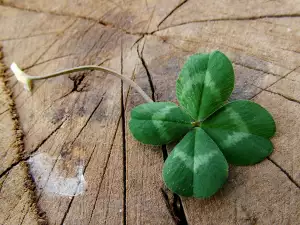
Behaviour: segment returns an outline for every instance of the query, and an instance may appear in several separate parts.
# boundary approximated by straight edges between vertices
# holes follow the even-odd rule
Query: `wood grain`
[[[23,161],[28,160],[37,189],[37,204],[45,212],[49,224],[186,224],[185,216],[189,224],[299,224],[300,219],[299,190],[300,183],[299,144],[299,112],[300,95],[299,91],[300,71],[300,5],[298,1],[226,1],[132,0],[75,2],[71,1],[2,0],[0,7],[1,42],[3,46],[4,61],[7,66],[15,60],[28,74],[38,75],[85,64],[104,65],[124,74],[137,82],[147,94],[157,101],[176,101],[175,84],[179,71],[187,57],[197,52],[208,52],[219,48],[233,61],[236,78],[236,87],[230,99],[251,99],[261,104],[269,110],[275,118],[278,130],[273,140],[275,152],[261,164],[249,167],[231,167],[228,183],[213,197],[205,200],[182,198],[184,212],[179,210],[180,201],[175,202],[173,194],[166,192],[161,176],[163,161],[163,148],[139,144],[131,135],[127,126],[132,107],[143,103],[143,99],[126,85],[104,73],[89,71],[36,82],[32,93],[27,93],[12,75],[9,80],[24,136]],[[84,192],[75,196],[68,196],[61,186],[55,186],[58,180],[76,179],[79,166],[83,166],[83,173],[86,183]],[[5,159],[1,156],[3,171],[14,161],[18,167],[21,162]],[[27,213],[24,220],[18,224],[34,224],[33,215]],[[5,106],[0,105],[1,122],[8,116]],[[2,135],[0,140],[9,140],[10,135]],[[1,188],[5,181],[6,175],[1,178]],[[170,151],[173,146],[166,146]],[[37,169],[42,165],[44,170]]]
[[[41,212],[36,205],[35,196],[35,186],[29,174],[29,170],[27,164],[21,160],[23,147],[24,147],[22,139],[22,132],[19,125],[18,116],[16,112],[15,104],[12,100],[12,93],[8,86],[6,68],[2,62],[4,56],[2,52],[2,46],[0,46],[0,113],[0,158],[1,162],[0,171],[0,224],[6,225],[13,224],[43,224],[45,221],[41,214]]]

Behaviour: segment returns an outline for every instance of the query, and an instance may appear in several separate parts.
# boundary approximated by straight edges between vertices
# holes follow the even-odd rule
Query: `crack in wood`
[[[298,80],[286,77],[285,79],[291,81],[295,82],[300,83],[300,80]]]
[[[164,43],[168,44],[174,48],[180,51],[186,52],[186,53],[190,54],[194,54],[194,51],[191,51],[186,49],[182,47],[177,46],[171,42],[166,40],[170,37],[166,36],[157,36],[160,37],[163,42]]]
[[[73,92],[82,92],[83,89],[79,87],[86,76],[87,74],[88,76],[89,71],[85,71],[75,76],[69,76],[69,79],[73,81],[73,86],[72,90],[67,94],[69,94]]]
[[[160,190],[163,198],[165,202],[167,209],[176,225],[180,222],[180,219],[174,214],[174,210],[172,208],[172,203],[171,205],[168,193],[169,192],[167,188],[161,188]]]
[[[178,225],[188,225],[188,224],[184,210],[180,196],[174,193],[173,194],[174,201],[173,203],[173,207],[175,215],[180,219]]]
[[[3,177],[3,181],[2,182],[0,186],[0,192],[1,194],[2,187],[3,187],[8,176],[8,174],[4,174]],[[2,177],[0,177],[1,180],[2,178]]]
[[[30,12],[39,13],[43,13],[55,16],[69,17],[72,18],[81,19],[89,21],[95,22],[102,25],[106,27],[111,27],[109,28],[115,29],[127,34],[132,35],[137,35],[150,34],[152,33],[144,32],[132,32],[121,27],[119,27],[113,24],[108,22],[95,19],[90,17],[77,15],[70,13],[63,14],[54,12],[55,11],[41,11],[33,9],[28,8],[24,8],[11,4],[0,2],[0,5],[7,7],[21,10]]]
[[[86,92],[88,91],[87,86],[88,88],[88,84],[86,82],[85,84],[81,86],[81,85],[83,81],[89,73],[93,72],[91,71],[84,71],[74,76],[69,76],[69,79],[73,81],[73,88],[67,93],[55,101],[60,100],[63,98],[67,97],[69,95],[74,92]]]
[[[5,109],[7,110],[2,111],[0,114],[1,115],[9,111],[9,109]]]
[[[22,225],[24,220],[27,215],[29,211],[31,206],[26,210],[26,212],[22,218],[21,223],[20,221],[19,225]]]
[[[95,21],[94,19],[87,17],[78,15],[70,14],[63,14],[57,13],[53,11],[41,11],[34,9],[28,8],[24,8],[10,3],[0,2],[0,5],[5,7],[10,8],[17,9],[29,12],[40,13],[49,14],[49,15],[65,17],[73,17],[82,19],[86,20]]]
[[[95,26],[97,25],[97,22],[92,21],[95,23],[93,23],[86,29],[77,37],[75,38],[78,39],[83,39],[88,32]],[[84,59],[86,57],[85,55]]]
[[[291,97],[286,96],[280,93],[269,90],[264,90],[264,91],[274,94],[276,94],[286,99],[286,100],[294,102],[300,104],[300,101]]]
[[[292,53],[300,54],[300,51],[290,49],[284,48],[283,48],[279,46],[279,48],[285,51],[294,52]]]
[[[299,68],[300,68],[300,66],[296,66],[296,67],[285,74],[286,75],[281,76],[278,80],[273,83],[272,83],[265,88],[263,89],[261,89],[261,91],[254,95],[251,99],[252,100],[264,91],[267,91],[272,92],[266,89],[268,89],[280,81],[285,78],[290,74],[295,71]],[[274,93],[277,94],[279,93]],[[284,97],[283,95],[282,97]]]
[[[145,42],[143,46],[141,51],[140,53],[137,47],[137,52],[143,66],[146,72],[148,79],[149,84],[151,89],[151,97],[154,102],[155,100],[155,90],[153,82],[152,77],[149,71],[146,63],[143,57],[143,53]]]
[[[168,156],[168,154],[167,150],[166,145],[162,145],[162,149],[163,159],[164,162],[167,158]]]
[[[53,32],[43,33],[33,35],[29,35],[21,37],[9,38],[4,39],[0,39],[0,41],[4,41],[2,42],[9,41],[20,40],[30,38],[36,37],[49,35],[56,34],[57,34],[57,31],[51,31]]]
[[[151,14],[149,21],[147,25],[146,32],[142,32],[136,33],[136,35],[140,35],[140,37],[134,42],[130,48],[131,50],[137,43],[138,45],[140,41],[147,35],[154,35],[154,33],[158,30],[151,31],[153,32],[148,32],[150,26],[152,21],[153,17],[156,7],[154,7]]]
[[[294,180],[292,176],[284,169],[277,163],[272,159],[269,157],[267,157],[268,160],[281,170],[294,185],[300,189],[300,184],[297,183],[296,180]]]
[[[126,165],[127,161],[126,154],[126,145],[127,147],[126,140],[126,123],[125,110],[124,95],[123,93],[124,89],[123,85],[123,81],[121,79],[121,124],[122,130],[121,128],[122,136],[122,146],[123,170],[123,217],[123,225],[126,225],[127,223],[127,202],[126,204],[127,198],[127,175],[126,177],[127,170]],[[123,42],[121,39],[121,58],[120,56],[121,62],[120,61],[121,67],[121,74],[123,74],[123,70],[124,70],[123,66],[124,61],[123,50]]]
[[[103,31],[94,43],[92,47],[89,49],[84,57],[85,60],[88,56],[99,42],[100,42],[105,33],[105,31]],[[100,53],[102,49],[102,47],[99,52]],[[112,36],[114,34],[113,32]]]
[[[20,163],[26,160],[22,159],[19,159],[19,160],[11,164],[11,166],[10,166],[0,174],[0,179],[5,176],[15,167]]]
[[[107,223],[107,219],[109,208],[108,206],[106,209],[104,220],[104,225],[108,224]],[[108,195],[107,207],[108,205],[109,207],[109,205],[111,201],[111,188]]]
[[[138,43],[145,37],[144,33],[143,35],[140,35],[142,36],[138,38],[132,45],[130,49],[132,49],[136,44],[140,44]]]
[[[109,152],[107,157],[105,161],[105,165],[104,166],[102,175],[100,179],[99,186],[96,194],[95,199],[91,213],[89,221],[87,224],[89,225],[91,221],[96,205],[102,184],[102,182],[103,182],[107,167],[108,167],[108,163],[111,155],[111,153],[114,143],[118,129],[121,118],[121,114],[118,119],[118,120],[115,131],[114,132],[113,138],[109,148]],[[88,165],[86,165],[84,171],[84,173],[86,169]],[[65,213],[65,217],[68,212],[69,210]],[[62,225],[63,225],[64,219],[61,224]],[[70,203],[69,206],[70,207],[72,203]],[[72,199],[73,200],[74,196]]]
[[[71,200],[68,205],[67,209],[64,215],[60,224],[60,225],[64,225],[64,220],[65,222],[66,217],[69,212],[70,209],[75,197],[73,196],[71,199]]]
[[[275,82],[267,87],[263,89],[260,89],[262,90],[250,99],[254,99],[257,96],[264,91],[271,93],[276,94],[290,101],[295,102],[299,104],[300,104],[300,101],[297,100],[283,95],[279,93],[274,92],[268,89],[277,83],[281,80],[285,78],[290,74],[295,71],[299,68],[300,68],[300,66],[298,66],[288,72],[283,76]],[[290,174],[277,163],[272,159],[269,157],[266,158],[271,162],[283,172],[293,184],[299,188],[300,188],[300,184],[297,183]]]
[[[23,71],[25,71],[32,68],[33,67],[46,63],[47,63],[54,60],[65,58],[67,57],[77,55],[75,54],[71,53],[73,54],[62,55],[64,56],[59,56],[49,59],[45,60],[35,64],[31,65],[27,67],[22,68]]]
[[[184,211],[180,197],[177,194],[173,193],[170,191],[165,187],[160,189],[161,192],[167,208],[173,220],[176,225],[188,225],[188,224]]]
[[[278,77],[282,77],[281,75],[277,74],[274,73],[269,71],[253,67],[248,65],[244,65],[244,64],[233,61],[231,62],[236,65],[237,65],[253,70],[261,72],[268,74],[270,74]]]
[[[180,3],[172,10],[161,20],[157,26],[159,28],[163,22],[169,18],[172,14],[175,14],[173,13],[177,10],[189,0],[184,0]]]
[[[73,145],[76,140],[82,132],[84,129],[88,124],[94,114],[101,104],[104,98],[105,93],[106,95],[106,90],[102,95],[101,99],[100,100],[96,106],[93,110],[92,112],[84,124],[81,128],[79,132],[78,132],[76,136],[72,142],[71,145]]]
[[[55,43],[60,40],[60,39],[67,30],[74,25],[77,20],[76,18],[71,24],[64,29],[58,37],[58,38],[55,39],[42,53],[31,65],[25,68],[24,69],[24,70],[27,69],[34,67],[36,65],[38,65],[42,63],[37,64],[40,59],[49,51],[52,46],[54,46]]]
[[[71,145],[74,144],[74,143],[79,136],[87,125],[90,120],[94,114],[101,104],[103,100],[104,97],[101,98],[101,99],[92,112],[85,123],[81,128],[80,130],[72,142]],[[66,218],[68,214],[75,197],[76,196],[72,196],[71,200],[68,205],[67,209],[61,221],[61,225],[63,225]],[[86,165],[84,169],[83,174],[84,174],[88,165]],[[106,92],[102,95],[103,97],[104,96]],[[105,169],[104,171],[103,175],[105,173]],[[94,152],[93,150],[92,154]],[[92,155],[91,156],[92,158]]]
[[[282,18],[296,18],[300,17],[300,14],[298,13],[294,13],[292,14],[287,14],[275,15],[269,14],[257,16],[241,17],[230,17],[206,19],[202,19],[198,20],[184,22],[164,27],[155,31],[150,34],[152,34],[156,32],[168,29],[174,27],[190,24],[197,23],[219,22],[234,21],[250,21],[263,19]]]
[[[34,150],[30,152],[27,156],[25,154],[24,157],[25,159],[30,157],[35,154],[44,143],[58,131],[63,125],[67,120],[68,119],[64,119],[49,135],[40,142]]]
[[[32,65],[34,65],[47,53],[50,49],[60,38],[59,36],[58,38],[53,41],[45,50],[46,51],[43,51],[41,55],[34,61]]]
[[[73,81],[73,88],[68,92],[62,96],[53,101],[53,103],[69,96],[71,93],[76,92],[85,92],[89,91],[86,89],[88,86],[88,84],[86,84],[82,87],[79,88],[79,87],[84,79],[92,72],[94,71],[92,68],[91,70],[83,72],[78,76],[74,76],[74,77],[69,76],[69,79]],[[102,65],[106,62],[110,60],[110,58],[108,58],[99,63],[97,66],[101,66]],[[104,95],[106,93],[105,91]],[[47,110],[49,108],[48,106]]]

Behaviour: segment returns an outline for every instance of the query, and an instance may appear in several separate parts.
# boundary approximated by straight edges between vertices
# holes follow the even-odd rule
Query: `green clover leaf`
[[[273,152],[273,145],[269,139],[274,135],[276,129],[274,120],[268,111],[256,103],[245,100],[239,100],[227,103],[234,87],[234,73],[231,61],[222,53],[217,50],[209,54],[197,54],[190,57],[183,67],[176,84],[176,93],[180,106],[169,102],[156,102],[143,104],[136,107],[131,111],[130,129],[134,137],[143,143],[157,145],[165,144],[182,139],[175,147],[165,162],[163,169],[163,179],[168,188],[179,195],[203,198],[211,196],[219,190],[227,179],[228,175],[228,163],[236,165],[250,165],[260,162]]]
[[[269,138],[273,136],[275,132],[275,122],[269,112],[259,105],[253,102],[245,100],[237,100],[225,105],[213,114],[213,115],[203,122],[201,126],[206,132],[217,144],[230,164],[239,165],[248,165],[258,163],[272,153],[273,147]]]
[[[224,156],[216,144],[202,128],[198,127],[187,133],[185,137],[178,143],[166,160],[163,170],[163,178],[170,190],[182,196],[204,197],[213,195],[224,183],[226,181],[228,174],[228,165]]]
[[[228,58],[222,53],[218,51],[216,51],[209,54],[197,54],[190,57],[183,67],[176,84],[176,92],[177,98],[181,106],[186,109],[194,119],[202,121],[206,118],[222,105],[228,99],[232,92],[234,87],[234,73],[232,64]]]
[[[192,118],[186,113],[178,107],[175,103],[167,102],[153,102],[151,103],[142,104],[132,109],[131,114],[131,119],[129,123],[130,130],[135,138],[145,144],[160,145],[169,143],[180,138],[186,134],[189,130],[193,128],[192,123]]]

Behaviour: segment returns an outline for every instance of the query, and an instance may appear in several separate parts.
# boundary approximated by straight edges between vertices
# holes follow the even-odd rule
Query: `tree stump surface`
[[[242,167],[231,166],[228,181],[216,195],[208,199],[178,198],[165,189],[161,175],[164,154],[173,146],[154,147],[142,144],[133,139],[128,128],[131,108],[144,102],[140,95],[116,78],[99,71],[87,71],[35,82],[32,93],[28,92],[19,84],[8,69],[5,73],[9,88],[12,92],[13,105],[9,101],[0,82],[0,147],[0,173],[0,224],[36,224],[46,222],[41,217],[42,212],[49,224],[79,225],[98,224],[154,224],[224,225],[235,224],[247,225],[264,224],[296,225],[300,224],[300,53],[300,0],[264,1],[260,0],[248,1],[232,0],[228,1],[192,0],[116,0],[112,1],[22,0],[1,0],[0,5],[0,42],[3,47],[3,61],[7,67],[14,61],[29,74],[40,75],[71,67],[89,64],[105,66],[117,71],[136,81],[148,95],[157,101],[176,101],[175,84],[179,71],[187,57],[198,52],[208,52],[218,48],[233,61],[237,84],[230,99],[250,99],[270,110],[277,124],[277,131],[273,140],[274,152],[269,158],[254,166]],[[24,145],[13,145],[18,137],[11,105],[15,108],[23,135]],[[35,192],[32,187],[30,175],[35,183]]]

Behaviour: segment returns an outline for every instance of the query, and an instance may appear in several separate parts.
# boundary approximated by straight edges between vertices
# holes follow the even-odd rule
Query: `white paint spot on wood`
[[[45,153],[39,153],[29,158],[28,162],[30,167],[30,171],[36,184],[38,189],[43,189],[47,193],[51,193],[64,196],[75,196],[83,194],[85,192],[87,185],[83,174],[84,170],[83,164],[76,166],[76,170],[77,174],[76,177],[65,177],[60,175],[59,171],[53,169],[54,165],[55,167],[56,158],[52,157]]]

